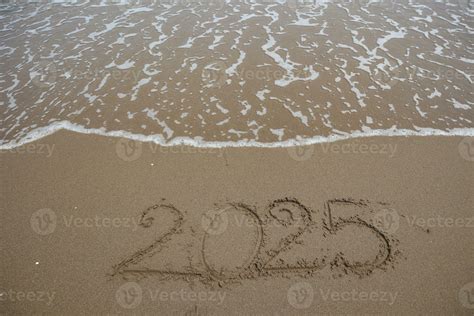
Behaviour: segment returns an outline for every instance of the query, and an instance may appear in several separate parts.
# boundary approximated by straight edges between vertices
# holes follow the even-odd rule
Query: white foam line
[[[183,145],[195,147],[215,148],[232,147],[249,147],[272,148],[290,147],[316,144],[321,143],[333,142],[356,138],[377,137],[383,136],[387,137],[408,136],[474,136],[474,128],[456,128],[446,131],[429,128],[420,128],[417,130],[399,129],[393,128],[385,130],[375,130],[357,131],[350,133],[335,134],[328,136],[315,136],[310,138],[290,139],[285,141],[271,142],[267,143],[255,141],[237,141],[233,142],[229,141],[218,142],[214,141],[204,141],[199,135],[193,139],[188,137],[176,137],[168,141],[160,134],[150,135],[135,134],[125,131],[106,131],[105,128],[96,129],[92,128],[86,128],[80,125],[66,121],[59,121],[51,124],[50,126],[37,128],[18,141],[13,141],[0,145],[0,150],[6,150],[21,146],[53,134],[61,130],[67,130],[84,134],[92,134],[110,137],[125,138],[137,141],[146,142],[152,142],[164,146],[174,146]]]

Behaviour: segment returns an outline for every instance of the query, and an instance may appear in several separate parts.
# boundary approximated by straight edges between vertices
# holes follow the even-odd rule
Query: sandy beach
[[[156,314],[197,315],[250,314],[267,315],[290,314],[472,314],[473,269],[473,158],[463,145],[472,139],[457,137],[390,137],[366,138],[298,148],[221,148],[163,147],[152,144],[64,131],[1,154],[1,291],[0,312],[8,314]]]
[[[137,0],[19,1],[0,2],[0,315],[419,315],[473,315],[474,311],[474,23],[474,6],[470,0]]]
[[[108,135],[117,132],[128,138],[166,143],[206,146],[216,142],[224,147],[237,143],[248,146],[304,140],[329,140],[340,134],[387,135],[435,135],[440,132],[450,135],[473,135],[464,131],[474,126],[474,93],[472,89],[474,78],[473,8],[465,3],[434,2],[430,0],[371,1],[319,0],[315,6],[309,1],[280,1],[214,0],[222,5],[217,9],[212,1],[160,0],[121,1],[125,6],[104,0],[63,4],[14,6],[8,11],[1,11],[0,46],[0,105],[5,108],[0,113],[0,146],[10,148],[62,128]]]

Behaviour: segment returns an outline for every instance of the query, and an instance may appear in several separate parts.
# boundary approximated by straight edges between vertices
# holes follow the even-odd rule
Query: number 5
[[[331,266],[348,270],[360,276],[370,274],[376,268],[382,267],[392,256],[392,250],[391,241],[387,236],[368,221],[364,219],[372,210],[367,202],[362,200],[358,201],[350,199],[334,199],[326,202],[325,207],[326,215],[328,221],[324,223],[325,228],[329,231],[336,252]]]

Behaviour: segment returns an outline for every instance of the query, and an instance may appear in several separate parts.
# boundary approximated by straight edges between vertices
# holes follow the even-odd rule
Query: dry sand
[[[0,312],[8,314],[38,313],[59,314],[147,313],[200,315],[211,314],[381,314],[472,314],[474,305],[473,190],[473,163],[464,145],[467,140],[457,137],[368,138],[295,149],[199,149],[188,147],[162,147],[97,136],[77,134],[63,131],[1,155],[1,280]]]

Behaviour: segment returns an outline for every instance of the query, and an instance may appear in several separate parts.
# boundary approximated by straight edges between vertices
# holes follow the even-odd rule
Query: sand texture
[[[223,315],[232,314],[365,314],[369,313],[412,314],[426,313],[467,315],[473,312],[474,277],[473,162],[463,145],[466,140],[458,137],[391,137],[367,138],[300,148],[259,149],[255,148],[201,149],[189,147],[166,147],[65,131],[1,154],[1,280],[0,312],[8,314],[38,313],[59,314],[123,314]]]

